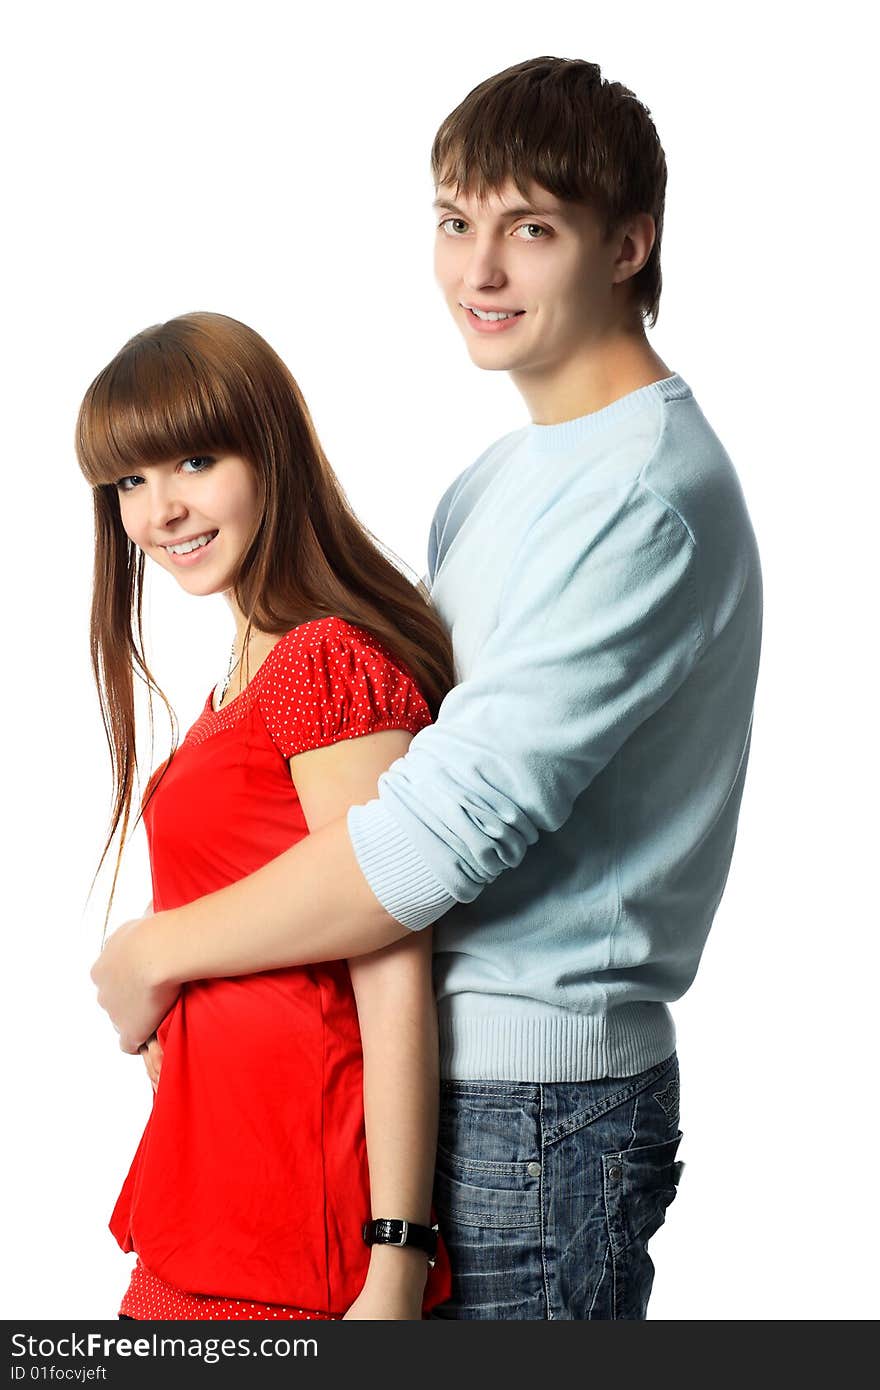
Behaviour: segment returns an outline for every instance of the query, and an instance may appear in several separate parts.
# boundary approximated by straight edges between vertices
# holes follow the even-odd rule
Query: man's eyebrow
[[[542,208],[537,205],[525,205],[502,210],[501,216],[512,219],[529,215],[547,217],[562,217],[566,216],[564,207],[548,208]],[[435,209],[445,209],[466,219],[466,215],[456,204],[444,199],[436,199],[432,205]]]
[[[561,216],[565,216],[564,207],[553,207],[543,208],[534,204],[504,210],[503,215],[512,218],[517,218],[522,216],[531,215],[546,217]]]

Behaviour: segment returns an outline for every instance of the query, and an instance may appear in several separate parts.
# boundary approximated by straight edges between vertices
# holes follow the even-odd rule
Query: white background
[[[695,986],[675,1008],[683,1086],[681,1193],[651,1247],[658,1268],[649,1315],[655,1319],[837,1319],[874,1317],[875,1103],[876,932],[874,715],[876,448],[876,126],[861,6],[532,3],[301,6],[279,3],[125,3],[21,6],[3,34],[4,233],[2,545],[4,790],[3,1317],[113,1318],[134,1257],[121,1255],[105,1225],[151,1106],[142,1061],[121,1055],[88,980],[110,884],[106,872],[87,901],[111,806],[110,766],[87,654],[92,544],[91,501],[71,447],[75,414],[88,382],[134,331],[182,312],[207,308],[245,319],[276,347],[299,379],[331,461],[365,522],[421,574],[430,515],[444,487],[497,435],[526,421],[525,407],[507,380],[474,370],[432,282],[429,147],[438,123],[480,79],[539,53],[592,58],[650,106],[669,161],[661,314],[651,341],[688,382],[737,465],[763,554],[767,616],[751,760],[732,871]],[[148,660],[186,731],[224,665],[233,628],[223,598],[188,599],[166,574],[150,585]],[[139,914],[151,895],[142,826],[124,856],[111,927]],[[145,736],[141,784],[168,749],[168,721],[157,703],[154,762]]]

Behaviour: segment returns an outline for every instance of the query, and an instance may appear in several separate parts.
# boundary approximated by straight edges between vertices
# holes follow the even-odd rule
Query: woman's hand
[[[150,935],[163,914],[157,914],[125,923],[108,938],[101,954],[91,969],[91,977],[98,988],[98,1003],[108,1014],[119,1036],[119,1046],[125,1052],[136,1055],[142,1045],[155,1031],[176,1000],[180,986],[157,981],[154,974]]]
[[[143,1057],[154,1095],[158,1087],[164,1053],[156,1033],[153,1033],[149,1039],[141,1045],[139,1051]]]
[[[427,1259],[424,1253],[411,1248],[373,1247],[369,1269],[363,1289],[345,1314],[343,1320],[421,1320],[423,1300],[428,1270]]]
[[[370,1288],[366,1286],[344,1315],[343,1320],[422,1320],[422,1299]]]

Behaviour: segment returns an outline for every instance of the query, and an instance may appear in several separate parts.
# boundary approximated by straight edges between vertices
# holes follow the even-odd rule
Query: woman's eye
[[[198,465],[190,476],[195,476],[207,470],[216,460],[211,456],[190,456],[181,460],[181,466],[192,464]],[[118,491],[127,493],[133,491],[133,487],[128,486],[129,482],[136,484],[144,481],[140,475],[129,475],[118,480],[115,485]]]
[[[549,234],[548,230],[539,224],[523,224],[516,229],[514,234],[518,236],[522,233],[527,233],[521,239],[535,240],[546,238]]]
[[[462,234],[467,228],[467,223],[464,219],[456,217],[451,217],[443,220],[439,225],[442,230],[449,236],[457,236]]]

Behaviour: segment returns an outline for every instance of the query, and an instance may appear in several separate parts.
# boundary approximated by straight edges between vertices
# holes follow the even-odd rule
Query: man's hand
[[[151,970],[150,931],[154,930],[161,913],[126,922],[108,938],[101,954],[91,969],[91,977],[98,988],[98,1003],[108,1014],[119,1036],[119,1047],[126,1053],[137,1054],[141,1046],[155,1031],[177,998],[180,987],[159,982]]]

